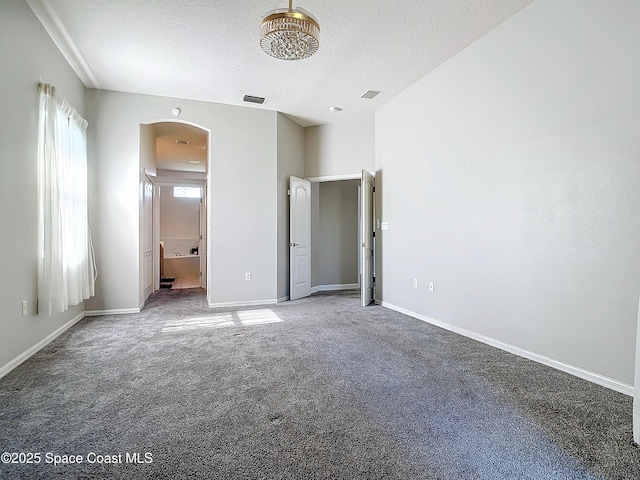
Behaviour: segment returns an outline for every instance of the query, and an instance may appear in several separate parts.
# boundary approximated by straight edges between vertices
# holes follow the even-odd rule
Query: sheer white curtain
[[[57,92],[56,88],[48,84],[39,84],[40,97],[39,105],[38,158],[38,244],[40,255],[38,266],[38,312],[50,315],[67,310],[70,305],[76,305],[94,295],[94,285],[96,272],[88,222],[87,193],[87,148],[86,133],[87,123]]]

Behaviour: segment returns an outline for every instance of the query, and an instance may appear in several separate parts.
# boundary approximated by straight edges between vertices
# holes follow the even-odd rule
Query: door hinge
[[[376,188],[374,185],[372,190],[374,194],[376,190]]]
[[[290,196],[291,195],[291,191],[289,188],[287,191],[287,195]]]
[[[376,231],[372,232],[372,235],[375,239],[375,232]]]

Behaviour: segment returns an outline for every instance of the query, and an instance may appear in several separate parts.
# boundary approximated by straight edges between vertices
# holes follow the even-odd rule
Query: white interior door
[[[362,306],[366,306],[373,302],[373,200],[374,176],[363,169],[362,174],[360,194],[361,196],[360,202],[361,212],[360,218],[361,222],[360,231],[361,229],[362,248],[361,252],[362,262],[361,295],[361,302]]]
[[[200,239],[198,248],[199,248],[198,252],[200,256],[200,288],[207,288],[207,212],[207,188],[206,184],[203,188],[200,203]]]
[[[294,300],[311,295],[311,182],[295,177],[290,177],[290,299]]]
[[[153,286],[154,292],[160,288],[160,247],[160,194],[161,186],[154,182],[153,197],[153,221],[152,248],[153,256],[152,254],[153,270]]]
[[[144,249],[143,275],[144,281],[144,300],[153,293],[154,289],[153,281],[154,277],[153,252],[153,195],[154,187],[151,181],[147,178],[144,179],[143,209],[144,219],[143,243]]]
[[[358,199],[357,212],[358,237],[356,246],[358,253],[358,289],[362,289],[363,266],[362,247],[361,249],[362,239],[362,190],[361,185],[358,185],[357,190]]]

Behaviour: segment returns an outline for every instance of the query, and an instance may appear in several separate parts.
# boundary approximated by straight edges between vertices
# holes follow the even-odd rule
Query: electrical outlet
[[[429,282],[429,290],[430,292],[434,292],[434,284],[433,282]]]
[[[247,281],[251,281],[252,279],[252,274],[250,273],[246,273],[245,276],[245,280]]]
[[[28,313],[28,303],[25,299],[25,301],[22,301],[22,316],[26,316]]]
[[[413,282],[413,286],[414,288],[418,288],[418,279],[416,278],[414,278]]]

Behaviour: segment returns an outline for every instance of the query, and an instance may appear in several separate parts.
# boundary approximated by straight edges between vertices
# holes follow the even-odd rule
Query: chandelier
[[[298,60],[306,58],[314,54],[319,49],[319,34],[320,28],[316,19],[309,13],[301,9],[292,9],[292,0],[289,0],[289,8],[270,11],[262,21],[260,40],[261,47],[266,53],[275,58],[285,60]]]

